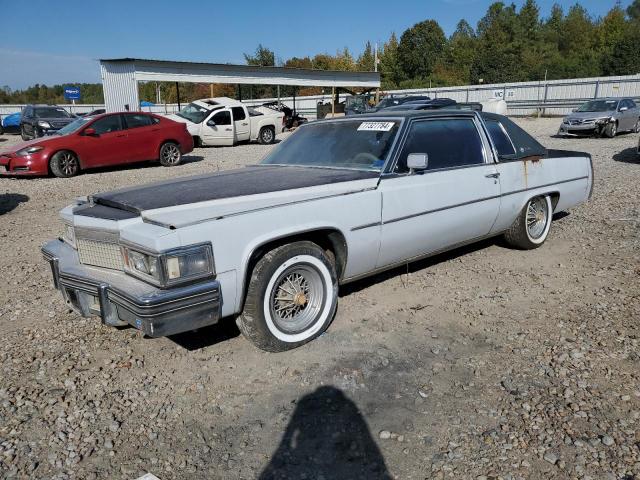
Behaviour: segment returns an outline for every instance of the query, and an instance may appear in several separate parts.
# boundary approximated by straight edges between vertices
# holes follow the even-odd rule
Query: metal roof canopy
[[[139,103],[137,82],[139,81],[250,84],[330,87],[353,87],[380,88],[380,74],[376,72],[357,72],[271,67],[157,60],[130,58],[120,58],[118,59],[100,59],[100,63],[106,109],[110,112],[123,110],[127,108],[137,111]]]

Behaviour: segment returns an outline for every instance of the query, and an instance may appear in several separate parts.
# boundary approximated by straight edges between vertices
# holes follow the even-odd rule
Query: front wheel
[[[275,130],[271,127],[264,127],[260,130],[258,138],[259,143],[264,144],[270,144],[274,142],[275,140]]]
[[[604,131],[604,135],[609,138],[612,138],[616,136],[617,132],[617,123],[615,122],[610,122],[605,126]]]
[[[553,209],[550,195],[546,195],[533,198],[529,200],[509,230],[505,232],[504,237],[508,244],[514,247],[527,250],[537,248],[545,242],[549,232],[552,220]]]
[[[161,146],[160,151],[160,164],[166,167],[175,166],[181,164],[182,155],[178,145],[172,142],[167,142]]]
[[[77,157],[72,152],[66,151],[61,151],[56,153],[51,157],[49,165],[50,165],[50,169],[54,176],[61,178],[68,178],[77,175],[80,170],[80,165]]]
[[[263,256],[254,267],[249,283],[243,311],[236,321],[243,335],[259,348],[266,351],[277,352],[293,349],[310,341],[324,332],[334,317],[337,305],[338,282],[334,264],[324,250],[314,243],[307,241],[301,241],[275,248]]]
[[[638,119],[637,119],[633,129],[634,134],[635,133],[640,133],[640,118]]]
[[[27,135],[24,125],[22,125],[20,129],[21,135],[22,140],[27,141],[31,138]]]

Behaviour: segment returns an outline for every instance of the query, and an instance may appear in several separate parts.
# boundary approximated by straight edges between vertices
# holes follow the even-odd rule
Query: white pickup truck
[[[168,115],[172,120],[186,124],[189,131],[193,137],[195,146],[231,146],[243,141],[257,141],[262,144],[270,144],[274,142],[277,133],[282,131],[284,113],[265,108],[247,108],[242,102],[226,97],[219,97],[197,100],[189,104],[176,114]]]

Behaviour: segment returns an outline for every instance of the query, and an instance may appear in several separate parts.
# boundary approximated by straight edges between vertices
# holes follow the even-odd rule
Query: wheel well
[[[246,267],[242,296],[244,300],[252,272],[255,266],[262,257],[268,252],[283,245],[300,241],[310,241],[321,247],[329,256],[334,262],[338,279],[341,279],[345,271],[348,253],[348,249],[345,237],[340,231],[332,228],[327,228],[293,234],[267,242],[255,248],[250,257]]]
[[[558,192],[552,192],[548,194],[551,198],[552,208],[554,211],[559,201],[560,195],[560,193]]]

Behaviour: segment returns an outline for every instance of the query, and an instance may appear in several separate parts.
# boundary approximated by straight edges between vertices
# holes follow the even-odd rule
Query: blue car
[[[4,131],[4,133],[19,133],[20,130],[21,112],[17,112],[2,117],[0,132]]]

